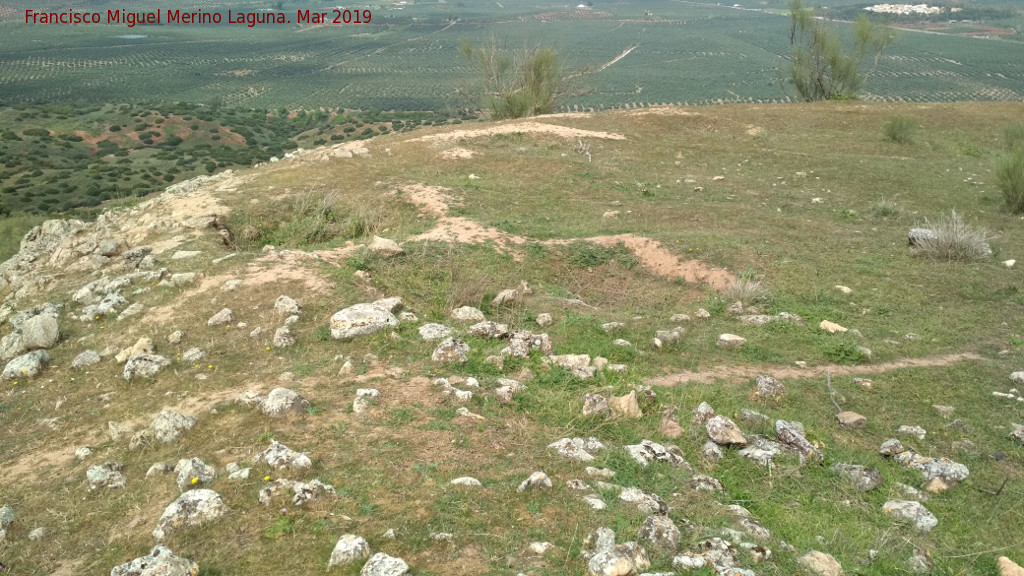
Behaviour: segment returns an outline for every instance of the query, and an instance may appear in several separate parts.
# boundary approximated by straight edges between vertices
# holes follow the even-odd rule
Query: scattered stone
[[[588,561],[588,576],[629,576],[640,573],[650,567],[649,557],[644,549],[634,542],[628,542],[613,547],[609,550],[594,554]]]
[[[583,379],[589,379],[594,377],[596,370],[591,364],[591,357],[586,354],[564,354],[562,355],[554,355],[548,356],[544,359],[545,363],[553,364],[569,370],[578,378]]]
[[[541,556],[554,549],[555,549],[555,546],[549,542],[534,542],[530,544],[528,548],[528,552],[534,555]]]
[[[641,465],[645,467],[654,462],[663,462],[674,468],[692,469],[685,459],[685,456],[681,449],[674,445],[662,445],[646,439],[635,445],[627,445],[623,447],[631,457]]]
[[[429,323],[421,326],[418,329],[419,334],[422,339],[426,341],[437,340],[447,338],[453,334],[453,330],[445,325],[434,323]]]
[[[165,368],[170,365],[170,360],[160,355],[143,353],[134,356],[129,359],[125,365],[122,375],[125,380],[130,380],[135,377],[154,377]]]
[[[583,404],[582,413],[584,416],[601,415],[608,415],[612,412],[608,401],[605,397],[598,394],[592,394],[588,393],[583,395]]]
[[[1024,384],[1024,371],[1018,371],[1010,374],[1010,381],[1020,384]]]
[[[696,425],[705,424],[712,418],[715,416],[715,410],[706,402],[701,402],[693,412],[692,423]]]
[[[624,347],[628,347],[632,346],[631,342],[628,341],[624,339],[615,339],[612,344],[616,346]]]
[[[404,249],[394,240],[383,238],[375,235],[367,246],[367,249],[371,252],[380,256],[387,257],[392,257],[404,253]]]
[[[933,493],[941,492],[954,486],[969,477],[969,471],[967,467],[946,458],[932,458],[919,455],[910,450],[906,450],[893,456],[894,461],[908,468],[919,470],[927,483],[926,490]]]
[[[75,455],[78,460],[83,460],[92,454],[92,450],[89,446],[84,446],[79,448],[75,450]]]
[[[780,399],[785,393],[785,386],[773,377],[765,375],[759,375],[756,380],[756,389],[755,394],[758,398],[776,400]]]
[[[263,461],[273,468],[280,469],[288,468],[295,469],[302,469],[312,467],[311,461],[307,455],[303,453],[299,453],[281,444],[273,439],[269,448],[263,452],[254,457],[254,462],[258,462]]]
[[[209,318],[207,322],[208,326],[214,326],[227,325],[233,323],[235,320],[234,314],[230,308],[224,308]]]
[[[706,461],[715,462],[724,457],[724,454],[721,447],[717,444],[709,440],[702,445],[701,451],[701,455]]]
[[[362,537],[351,534],[347,534],[340,537],[333,550],[329,561],[328,568],[331,568],[335,566],[351,564],[365,559],[369,557],[371,552],[368,542]]]
[[[684,431],[677,421],[674,408],[668,408],[662,412],[659,428],[659,433],[664,437],[671,439],[675,439],[681,436]]]
[[[367,389],[357,389],[355,398],[353,402],[353,413],[360,414],[368,411],[373,404],[374,399],[378,398],[380,394],[379,390],[371,388]]]
[[[330,320],[330,327],[332,338],[339,340],[350,340],[357,337],[371,335],[381,330],[398,327],[399,321],[386,306],[375,303],[361,303],[346,308],[335,313]]]
[[[229,470],[229,475],[227,479],[239,481],[246,480],[250,477],[251,468],[239,468],[235,470]]]
[[[505,324],[501,324],[491,321],[484,321],[473,325],[469,329],[470,334],[480,338],[497,339],[506,337],[509,333],[509,327]]]
[[[260,411],[269,417],[276,418],[282,417],[290,413],[297,414],[305,414],[311,404],[298,393],[292,390],[278,387],[272,390],[265,399],[259,399],[258,404]]]
[[[916,437],[919,440],[924,440],[926,436],[926,430],[919,426],[902,425],[897,429],[897,434],[912,436]]]
[[[739,315],[743,313],[744,307],[742,301],[736,301],[727,307],[727,312],[734,315]]]
[[[847,295],[852,294],[853,290],[850,288],[846,286],[840,285],[836,285],[835,288],[845,295]]]
[[[450,483],[454,485],[458,485],[470,487],[478,487],[483,486],[481,482],[475,478],[471,477],[460,477],[452,480]]]
[[[550,449],[556,449],[561,456],[583,462],[590,462],[596,458],[589,452],[602,450],[606,447],[594,437],[585,439],[581,438],[564,438],[554,442],[547,447]]]
[[[360,572],[360,576],[402,576],[408,573],[409,567],[401,558],[393,557],[383,553],[375,553],[363,567]]]
[[[899,489],[905,497],[922,503],[926,502],[930,500],[928,494],[911,486],[896,482],[895,487]]]
[[[1021,444],[1024,445],[1024,425],[1013,423],[1012,426],[1013,430],[1010,434],[1010,438]]]
[[[804,567],[813,573],[818,576],[843,576],[843,571],[842,567],[836,559],[830,555],[819,551],[812,551],[801,556],[796,559],[797,563]]]
[[[301,309],[297,301],[286,295],[281,295],[275,300],[274,309],[275,313],[281,316],[288,316],[298,314],[300,313]]]
[[[187,417],[175,411],[164,408],[153,421],[150,426],[156,439],[162,442],[167,443],[173,442],[177,440],[183,432],[189,430],[195,426],[196,419],[192,417]]]
[[[137,558],[127,563],[115,567],[110,571],[110,576],[199,576],[199,565],[189,559],[176,556],[171,550],[158,544],[152,549],[148,555]]]
[[[702,308],[699,308],[695,314],[695,317],[703,319],[711,318],[711,314],[706,310]]]
[[[214,520],[224,515],[229,510],[218,493],[208,489],[198,489],[185,492],[166,508],[153,533],[153,538],[159,541],[164,539],[168,534],[182,527],[197,526]]]
[[[529,489],[548,489],[553,486],[552,482],[548,475],[541,471],[537,471],[532,474],[517,487],[517,492],[523,492]]]
[[[615,476],[615,472],[609,469],[605,468],[601,468],[587,467],[584,471],[591,477],[605,479],[610,479]]]
[[[725,333],[719,336],[716,342],[717,346],[728,347],[740,347],[746,343],[746,339],[737,335]]]
[[[265,506],[269,506],[274,499],[291,491],[293,505],[302,506],[312,501],[317,500],[327,495],[336,495],[336,491],[332,485],[325,484],[316,478],[308,483],[279,478],[271,482],[265,484],[261,489],[258,495],[258,501]]]
[[[117,462],[107,462],[101,465],[97,465],[90,467],[87,471],[86,475],[90,490],[95,490],[100,488],[115,489],[123,489],[125,486],[126,479],[122,472],[123,468],[121,464]]]
[[[724,416],[718,415],[709,419],[706,423],[706,427],[707,433],[710,439],[717,444],[724,446],[734,445],[745,446],[747,442],[746,438],[732,420]]]
[[[833,322],[827,320],[823,320],[819,325],[821,329],[831,334],[847,332],[847,328]]]
[[[814,447],[794,425],[795,423],[790,423],[783,420],[777,420],[775,424],[776,434],[781,442],[795,449],[800,454],[801,462],[806,458],[813,457],[820,462],[824,460],[824,455],[822,451]]]
[[[465,306],[455,309],[453,309],[450,315],[453,319],[466,322],[482,322],[486,320],[485,316],[479,309],[469,306]]]
[[[95,351],[91,350],[87,350],[76,356],[71,365],[72,368],[82,368],[96,364],[101,361],[101,356]]]
[[[888,514],[892,514],[897,517],[912,522],[917,529],[923,532],[930,532],[938,523],[937,518],[920,503],[916,501],[898,500],[890,500],[884,504],[882,510]]]
[[[692,489],[697,491],[714,492],[723,492],[724,488],[721,482],[717,479],[713,477],[705,475],[695,475],[690,479],[689,484]]]
[[[216,472],[214,468],[206,464],[198,458],[180,459],[173,470],[177,474],[176,483],[180,491],[184,491],[189,488],[198,484],[212,482],[216,477]]]
[[[20,378],[37,376],[42,370],[43,366],[50,362],[50,356],[48,352],[44,350],[36,350],[16,357],[6,364],[1,377],[8,380],[14,380]]]
[[[181,360],[186,363],[192,364],[200,362],[205,358],[205,351],[198,347],[194,347],[185,351],[181,356]]]
[[[542,313],[537,315],[536,320],[537,325],[541,327],[547,327],[553,323],[553,319],[551,314],[547,313]]]
[[[464,363],[468,361],[468,354],[471,350],[468,344],[452,337],[447,337],[433,352],[430,359],[434,362],[443,363],[453,362],[458,363]]]
[[[283,326],[276,330],[273,337],[272,343],[275,348],[287,348],[293,346],[296,342],[296,340],[288,326]]]
[[[681,534],[674,522],[668,516],[652,515],[647,517],[638,530],[637,539],[640,544],[645,544],[665,553],[675,553],[679,546]]]
[[[620,397],[614,397],[608,400],[608,405],[614,415],[617,416],[630,419],[637,419],[642,418],[643,414],[639,406],[635,389],[628,394]]]
[[[38,541],[42,539],[48,535],[48,529],[44,527],[36,528],[29,532],[28,537],[29,541]]]
[[[840,424],[845,427],[857,429],[862,429],[866,427],[866,417],[855,412],[849,411],[844,411],[837,414],[837,418]]]
[[[884,456],[893,456],[905,452],[906,450],[901,441],[897,439],[886,439],[879,448],[879,453]]]
[[[1015,266],[1016,260],[1014,259],[1010,259],[1002,262],[1003,266],[1009,269],[1009,268],[1013,268]]]
[[[859,465],[841,463],[837,463],[831,468],[837,473],[849,479],[860,491],[869,491],[881,485],[884,481],[882,476],[878,470]]]
[[[513,398],[517,393],[526,389],[526,386],[516,380],[505,378],[499,378],[497,382],[499,386],[495,391],[496,395],[501,403],[507,404],[512,402]]]

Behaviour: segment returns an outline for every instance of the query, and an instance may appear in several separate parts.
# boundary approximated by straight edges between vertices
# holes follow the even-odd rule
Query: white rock
[[[218,493],[208,489],[198,489],[185,492],[165,509],[153,532],[153,537],[158,541],[162,540],[171,532],[183,527],[197,526],[207,523],[223,516],[229,510]]]
[[[387,328],[396,328],[399,323],[398,319],[388,310],[380,306],[365,303],[351,306],[335,313],[330,319],[330,327],[332,338],[340,340],[349,340],[356,337],[370,335]]]
[[[461,477],[453,479],[450,483],[454,485],[460,485],[470,487],[478,487],[483,486],[481,482],[475,478],[466,476],[468,477]]]
[[[234,322],[235,318],[233,312],[230,308],[224,308],[209,318],[207,322],[208,326],[212,326],[227,325]]]
[[[725,333],[719,336],[716,342],[717,346],[730,347],[739,347],[746,343],[746,339],[737,335]]]
[[[329,561],[328,568],[340,565],[344,565],[354,563],[365,559],[369,557],[371,552],[368,542],[363,538],[359,536],[351,534],[347,534],[340,537],[333,550]]]

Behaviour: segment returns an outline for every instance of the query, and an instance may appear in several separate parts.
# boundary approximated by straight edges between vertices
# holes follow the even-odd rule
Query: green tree
[[[479,107],[489,109],[492,119],[518,118],[553,112],[557,99],[564,94],[566,79],[556,52],[550,48],[533,47],[520,50],[511,50],[499,47],[497,41],[492,38],[489,46],[477,47],[465,41],[461,43],[460,49],[464,56],[476,65],[482,78],[482,94],[475,98]]]
[[[848,49],[843,46],[839,32],[818,20],[813,11],[804,7],[801,0],[791,0],[790,7],[791,26],[790,31],[791,53],[787,81],[793,85],[799,97],[805,101],[812,101],[854,98],[864,87],[868,78],[876,69],[883,52],[896,39],[892,28],[874,23],[865,16],[860,16],[854,24],[852,48]],[[867,61],[871,61],[871,68],[866,67]]]

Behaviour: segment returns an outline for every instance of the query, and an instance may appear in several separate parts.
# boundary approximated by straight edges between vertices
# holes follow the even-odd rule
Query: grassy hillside
[[[1010,438],[1013,423],[1024,424],[1024,402],[1002,396],[1016,386],[1008,376],[1024,366],[1024,295],[1021,291],[1022,220],[1005,212],[991,169],[1003,146],[1001,129],[1024,113],[1022,104],[829,104],[823,105],[680,107],[421,129],[365,141],[369,154],[346,158],[310,155],[246,171],[114,221],[155,249],[156,267],[206,274],[191,287],[130,286],[122,294],[145,307],[141,316],[72,320],[83,308],[68,297],[96,276],[68,265],[42,292],[17,302],[16,310],[47,301],[66,304],[51,365],[38,377],[6,381],[0,396],[0,462],[9,480],[0,484],[0,503],[16,510],[2,561],[23,574],[99,574],[149,551],[157,518],[178,493],[173,474],[144,477],[152,464],[197,456],[217,469],[217,479],[195,483],[219,492],[230,511],[212,524],[176,530],[164,543],[199,563],[203,575],[263,572],[357,574],[359,567],[325,568],[340,535],[361,534],[375,550],[404,558],[416,574],[583,575],[583,540],[598,525],[613,528],[621,542],[634,539],[646,515],[619,499],[614,485],[579,492],[565,485],[574,478],[595,486],[583,463],[562,458],[546,446],[562,437],[596,437],[607,446],[590,465],[614,470],[610,483],[659,495],[682,532],[679,553],[711,537],[735,537],[773,550],[765,562],[737,544],[737,563],[761,576],[810,575],[795,559],[811,549],[831,553],[851,575],[909,574],[915,548],[932,559],[931,574],[993,576],[1001,554],[1023,563],[1024,446]],[[701,401],[734,420],[744,433],[775,439],[774,420],[800,421],[824,462],[783,454],[769,469],[728,448],[717,462],[701,456],[708,432],[690,416]],[[925,502],[939,524],[925,533],[881,511],[885,501],[906,498],[897,482],[924,489],[923,475],[879,454],[879,445],[893,436],[922,455],[949,458],[970,468],[969,479]],[[548,333],[555,353],[602,356],[625,371],[598,370],[593,380],[547,364],[543,351],[496,365],[486,360],[509,344],[474,336],[448,313],[467,304],[513,329]],[[980,263],[956,263],[915,256],[907,245],[907,231],[954,210],[988,232],[993,255]],[[418,319],[346,343],[331,338],[328,319],[342,307],[396,295]],[[117,351],[149,336],[171,365],[156,376],[125,381],[112,357],[82,370],[68,367],[84,349]],[[756,279],[771,293],[744,308],[803,317],[755,327],[728,310],[730,278]],[[300,392],[311,404],[303,413],[273,420],[235,400],[249,389],[265,394],[278,385]],[[166,406],[198,419],[179,441],[129,448],[130,438]],[[472,347],[464,364],[435,364],[417,328],[430,321],[449,325]],[[298,507],[285,497],[258,504],[260,490],[279,478],[330,482],[338,494]],[[215,231],[147,229],[148,222],[184,219],[200,204],[222,215],[239,251],[234,257]],[[581,415],[584,393],[621,397],[643,386],[638,419]],[[695,472],[657,463],[642,468],[622,448],[645,439],[678,445]],[[311,456],[312,469],[286,472],[250,462],[274,439]],[[302,304],[291,347],[274,347],[275,299],[285,293]],[[128,482],[123,489],[89,491],[85,470],[107,461],[121,462]],[[864,493],[830,469],[836,462],[873,466],[885,477],[882,486]],[[918,126],[906,144],[887,140],[882,126],[899,115]],[[387,258],[361,248],[375,234],[401,242],[405,253]],[[776,375],[787,391],[776,400],[754,394],[757,374]],[[771,533],[760,537],[720,504],[744,506]],[[439,376],[463,390],[470,376],[481,384],[465,404],[443,393]],[[537,469],[552,477],[553,489],[517,492],[518,484]],[[507,404],[497,398],[498,378],[517,378],[527,386]],[[839,425],[833,401],[868,418],[861,430]],[[697,492],[690,483],[695,473],[717,477],[725,492]],[[492,304],[495,295],[524,281],[533,289],[509,304]],[[681,326],[682,341],[653,348],[654,333]],[[352,413],[359,388],[379,389],[367,412]],[[674,554],[652,552],[650,572],[670,572]],[[227,463],[254,466],[247,481],[228,480]],[[662,412],[675,409],[681,431],[675,438],[662,427]],[[230,325],[209,326],[207,319],[226,306],[235,312]],[[747,339],[738,349],[715,345],[723,332]],[[902,424],[924,427],[925,439],[895,434]],[[126,273],[116,256],[100,266],[111,277]],[[549,541],[555,549],[540,556],[527,551],[533,541]],[[580,498],[592,491],[608,508],[597,511]],[[825,319],[851,331],[832,335],[818,326]],[[463,475],[481,480],[477,489],[449,483]],[[206,352],[198,362],[181,358],[192,346]],[[741,418],[744,408],[765,414],[769,422]],[[176,250],[200,250],[198,257],[173,259]],[[27,537],[38,526],[50,531],[40,542]],[[129,431],[111,440],[110,421]],[[166,339],[176,329],[186,334],[176,345]],[[82,461],[73,454],[82,445],[93,449]],[[463,406],[483,419],[458,415]]]

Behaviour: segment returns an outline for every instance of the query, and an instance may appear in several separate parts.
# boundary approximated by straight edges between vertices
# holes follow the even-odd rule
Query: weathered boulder
[[[811,457],[817,459],[819,462],[824,460],[824,455],[822,451],[811,444],[793,424],[783,420],[777,420],[775,424],[776,433],[780,441],[796,450],[800,455],[801,460]]]
[[[437,340],[447,338],[453,334],[453,329],[442,324],[432,323],[421,325],[418,329],[421,338],[426,341]]]
[[[332,338],[340,340],[349,340],[361,336],[371,335],[381,330],[398,327],[399,320],[388,310],[372,303],[363,303],[351,306],[335,313],[330,319],[330,327]]]
[[[91,350],[87,350],[76,356],[71,365],[72,368],[82,368],[96,364],[101,361],[101,356],[95,351]]]
[[[659,515],[652,515],[647,517],[638,530],[636,539],[642,544],[646,544],[664,553],[673,553],[678,549],[681,535],[680,531],[673,521],[667,516]]]
[[[229,510],[218,493],[208,489],[198,489],[185,492],[166,508],[152,534],[154,538],[159,541],[164,539],[170,533],[180,528],[201,525],[217,519],[224,515]]]
[[[607,406],[615,416],[630,419],[637,419],[642,418],[643,414],[638,402],[636,391],[634,390],[628,394],[618,397],[613,397],[607,401]]]
[[[484,321],[473,325],[468,329],[471,334],[477,337],[492,339],[505,338],[509,333],[509,327],[505,324],[501,324],[491,321]]]
[[[233,323],[235,319],[233,312],[230,308],[224,308],[209,318],[207,322],[208,326],[214,326],[227,325]]]
[[[266,415],[275,418],[282,417],[288,414],[305,414],[311,404],[298,393],[292,390],[278,387],[272,390],[265,399],[259,400],[259,409]]]
[[[468,361],[468,354],[471,350],[468,344],[458,339],[451,337],[447,337],[433,352],[430,359],[434,362],[443,363],[455,362],[456,363],[464,363]]]
[[[629,542],[614,546],[609,550],[599,552],[593,555],[588,562],[588,576],[633,576],[650,567],[650,560],[645,550],[635,542]]]
[[[817,576],[843,576],[843,571],[842,567],[836,559],[830,555],[819,551],[813,551],[796,558],[796,562]]]
[[[22,344],[25,350],[44,349],[51,348],[59,340],[59,327],[57,319],[53,316],[46,314],[40,314],[30,318],[20,325]]]
[[[831,468],[838,474],[849,479],[860,491],[869,491],[881,485],[884,480],[880,472],[876,469],[854,464],[837,463]]]
[[[928,532],[938,525],[938,519],[919,502],[915,501],[899,500],[890,500],[884,504],[882,510],[886,513],[911,522],[919,531]]]
[[[290,297],[285,295],[281,295],[276,300],[274,306],[274,310],[277,315],[286,317],[289,316],[299,314],[301,310],[300,304]]]
[[[312,467],[312,462],[306,454],[297,452],[272,439],[270,447],[254,457],[254,462],[264,461],[270,466],[277,469],[291,468],[292,469],[302,469]]]
[[[199,576],[199,565],[189,559],[178,557],[169,549],[161,545],[156,545],[148,555],[137,558],[127,563],[115,567],[110,571],[110,576]]]
[[[529,489],[550,489],[553,485],[550,477],[542,471],[537,471],[532,474],[518,486],[517,491],[519,492],[523,492]]]
[[[369,557],[371,552],[368,542],[363,538],[359,536],[351,534],[347,534],[340,537],[333,550],[329,561],[328,568],[340,565],[345,565],[357,562],[365,559]]]
[[[482,322],[486,320],[485,316],[479,309],[469,306],[464,306],[452,310],[450,314],[453,319],[466,322]]]
[[[162,442],[167,443],[173,442],[177,440],[183,432],[189,430],[195,426],[196,419],[192,417],[188,417],[168,408],[164,408],[153,421],[150,426],[156,439]]]
[[[189,488],[199,484],[212,482],[216,477],[216,472],[214,468],[206,464],[198,458],[180,459],[173,471],[177,473],[176,484],[181,492]]]
[[[50,361],[50,354],[44,350],[36,350],[17,357],[11,360],[6,365],[0,377],[10,380],[26,377],[33,377],[38,375],[46,364]]]
[[[122,375],[125,380],[130,380],[135,377],[154,377],[165,368],[170,365],[170,360],[162,356],[154,354],[140,354],[133,357],[126,362]]]
[[[724,416],[717,415],[707,420],[706,425],[707,434],[710,439],[717,444],[723,446],[736,445],[743,446],[747,444],[747,440],[743,434],[732,420]]]
[[[656,462],[663,462],[674,468],[690,469],[690,466],[685,459],[685,456],[681,449],[674,445],[663,445],[646,439],[635,445],[627,445],[623,447],[629,455],[642,466],[646,467],[650,464]]]
[[[404,250],[396,241],[377,236],[374,236],[371,241],[367,246],[368,251],[380,256],[389,257],[404,253]]]
[[[409,566],[401,558],[393,557],[383,553],[375,553],[363,567],[360,572],[360,576],[402,576],[408,572]]]
[[[594,437],[585,439],[581,438],[563,438],[554,442],[547,447],[550,449],[555,449],[561,456],[583,462],[589,462],[595,459],[591,452],[602,450],[606,447]]]
[[[584,416],[599,415],[606,415],[610,414],[610,408],[608,400],[603,395],[587,393],[583,397],[583,404],[582,413]]]
[[[123,468],[121,464],[117,462],[107,462],[101,465],[97,465],[90,467],[87,471],[86,475],[90,490],[95,490],[100,488],[115,489],[121,489],[125,487],[126,479],[122,472]]]

